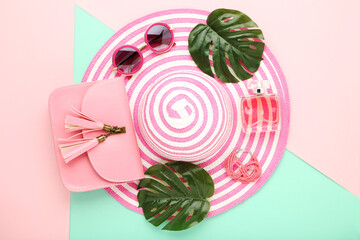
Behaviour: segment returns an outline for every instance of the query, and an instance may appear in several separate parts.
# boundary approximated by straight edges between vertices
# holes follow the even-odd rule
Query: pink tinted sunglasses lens
[[[136,72],[140,67],[141,62],[141,58],[140,53],[136,49],[129,47],[123,47],[117,51],[115,57],[114,62],[117,68],[122,72],[126,74],[128,73],[130,74]]]
[[[156,51],[160,51],[168,49],[173,39],[172,34],[169,28],[164,25],[159,24],[151,27],[148,31],[146,36],[148,44],[149,44],[151,48],[155,49]]]

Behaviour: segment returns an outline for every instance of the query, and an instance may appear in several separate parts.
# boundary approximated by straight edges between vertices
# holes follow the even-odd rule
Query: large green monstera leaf
[[[190,54],[198,67],[205,73],[212,77],[214,77],[210,64],[209,55],[209,49],[212,49],[213,66],[216,74],[219,79],[224,82],[238,82],[237,78],[229,70],[226,58],[228,60],[234,73],[239,79],[244,80],[251,78],[258,69],[261,62],[265,44],[259,40],[264,38],[261,29],[253,29],[258,27],[256,23],[243,13],[239,11],[227,9],[216,9],[207,17],[207,25],[201,24],[196,25],[189,35],[188,41]]]
[[[166,165],[158,164],[151,167],[145,172],[146,178],[142,179],[138,186],[139,191],[138,195],[139,207],[143,208],[144,215],[147,220],[155,226],[158,226],[165,221],[170,220],[163,229],[175,231],[184,230],[192,227],[202,221],[208,213],[210,208],[210,203],[208,199],[214,194],[214,184],[212,179],[208,173],[202,168],[190,163],[176,161],[178,162],[168,162]]]

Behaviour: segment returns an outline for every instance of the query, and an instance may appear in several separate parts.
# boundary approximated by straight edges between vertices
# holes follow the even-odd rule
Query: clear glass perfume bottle
[[[250,96],[246,96],[242,97],[241,102],[241,110],[242,128],[245,133],[260,132],[269,132],[278,130],[279,118],[280,114],[279,113],[280,109],[278,96],[275,94],[268,94],[266,85],[268,82],[264,80],[248,80],[250,85],[249,90]]]

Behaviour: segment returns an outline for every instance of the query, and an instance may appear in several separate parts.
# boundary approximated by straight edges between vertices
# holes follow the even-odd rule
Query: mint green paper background
[[[283,158],[272,176],[263,188],[243,203],[219,215],[206,219],[200,224],[191,229],[181,232],[172,232],[162,231],[148,223],[143,216],[124,207],[103,190],[81,193],[71,193],[70,234],[70,240],[87,239],[124,239],[128,240],[145,239],[167,240],[180,239],[236,239],[290,239],[323,239],[360,240],[360,199],[351,194],[288,151],[285,151]],[[113,31],[78,7],[75,8],[75,33],[74,82],[79,83],[89,63],[99,49],[114,33]]]

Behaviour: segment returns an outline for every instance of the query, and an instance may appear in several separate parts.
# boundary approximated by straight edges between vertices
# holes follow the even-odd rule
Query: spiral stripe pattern
[[[220,83],[214,79],[196,71],[188,71],[184,70],[166,74],[151,85],[141,98],[138,114],[138,121],[139,129],[145,141],[155,153],[165,159],[183,161],[201,161],[209,159],[221,149],[228,138],[233,125],[233,111],[230,100]]]
[[[142,50],[144,58],[144,64],[141,70],[130,78],[125,79],[126,87],[143,165],[145,169],[157,163],[164,163],[168,160],[175,160],[192,161],[207,170],[214,180],[215,186],[215,195],[210,199],[211,205],[208,217],[221,213],[242,202],[260,189],[272,174],[279,162],[284,152],[288,134],[289,124],[289,98],[285,79],[277,62],[266,46],[262,62],[258,71],[253,78],[269,80],[272,93],[278,93],[281,113],[279,131],[267,133],[252,133],[246,134],[241,131],[240,107],[241,97],[249,93],[244,82],[233,84],[225,84],[202,73],[196,66],[188,52],[188,36],[193,27],[200,23],[206,24],[206,19],[209,12],[200,10],[188,9],[174,9],[149,14],[130,23],[114,34],[97,53],[91,62],[83,78],[83,82],[93,81],[116,77],[117,73],[112,71],[111,58],[115,49],[122,45],[129,44],[136,46],[143,44],[143,35],[148,25],[157,22],[165,22],[174,28],[175,39],[176,45],[169,52],[160,55],[153,53],[146,48]],[[239,148],[247,149],[256,155],[263,170],[263,174],[257,182],[246,184],[239,183],[228,177],[223,166],[223,161],[234,150]],[[107,192],[125,206],[137,212],[142,213],[137,201],[137,182],[106,188]]]

